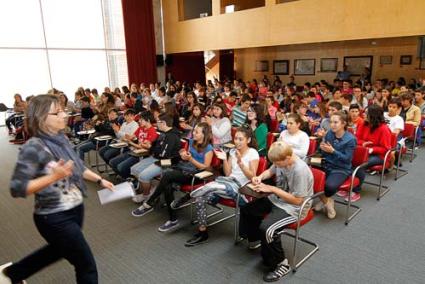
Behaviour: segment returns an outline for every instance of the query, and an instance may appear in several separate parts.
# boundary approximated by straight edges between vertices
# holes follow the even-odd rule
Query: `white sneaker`
[[[323,210],[324,206],[322,201],[318,201],[315,205],[313,209],[314,211],[319,212]]]
[[[334,200],[332,198],[328,198],[328,202],[325,205],[325,206],[327,213],[327,217],[330,219],[334,219],[336,216],[336,212],[334,206]]]
[[[0,266],[0,284],[12,284],[12,282],[10,278],[6,276],[3,272],[4,269],[12,265],[12,262],[11,262],[4,264]]]

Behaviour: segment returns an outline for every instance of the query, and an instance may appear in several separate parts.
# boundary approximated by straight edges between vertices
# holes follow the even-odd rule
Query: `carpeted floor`
[[[425,190],[424,186],[425,150],[418,150],[418,156],[411,165],[407,160],[403,164],[409,171],[408,175],[395,182],[390,175],[386,182],[391,185],[391,191],[377,203],[376,198],[376,189],[366,185],[359,203],[363,211],[346,227],[343,222],[344,207],[337,207],[337,219],[330,221],[322,214],[316,214],[316,218],[302,229],[302,236],[318,243],[321,249],[295,273],[287,276],[281,283],[425,283]],[[128,200],[104,206],[99,205],[95,185],[90,185],[89,197],[86,201],[85,234],[94,252],[97,262],[101,283],[261,283],[263,269],[258,251],[248,251],[245,244],[233,245],[233,220],[211,227],[209,243],[195,248],[186,248],[183,244],[191,236],[194,229],[188,222],[190,214],[188,210],[180,212],[182,227],[173,233],[162,234],[156,230],[166,219],[165,208],[141,218],[131,217],[131,211],[136,206]],[[17,260],[44,244],[32,221],[32,199],[14,199],[10,196],[8,187],[19,146],[9,144],[5,129],[0,127],[0,156],[1,162],[0,183],[2,187],[0,193],[0,263]],[[28,283],[74,283],[74,271],[66,261],[60,261],[28,279]],[[285,247],[289,250],[291,240],[285,239]]]

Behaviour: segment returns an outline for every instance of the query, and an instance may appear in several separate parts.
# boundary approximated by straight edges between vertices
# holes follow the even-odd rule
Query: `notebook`
[[[105,205],[106,204],[124,199],[128,199],[134,196],[134,191],[132,186],[130,182],[125,182],[114,186],[114,190],[112,191],[106,188],[98,191],[98,195],[101,205]]]

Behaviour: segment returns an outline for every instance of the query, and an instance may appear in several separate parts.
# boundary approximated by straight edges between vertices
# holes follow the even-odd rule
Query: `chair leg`
[[[354,204],[346,202],[347,201],[334,200],[334,202],[342,205],[346,206],[346,210],[345,225],[349,225],[348,224],[356,215],[360,213],[361,209],[360,207]],[[349,214],[350,208],[354,208],[355,210],[350,216]]]
[[[294,238],[293,260],[291,265],[293,273],[294,272],[295,273],[299,267],[319,250],[319,245],[309,240],[303,238],[299,236],[296,231],[295,235],[287,231],[284,231],[281,233],[290,237]],[[298,243],[299,242],[305,243],[313,247],[313,249],[305,256],[301,259],[302,260],[297,261],[296,250]]]

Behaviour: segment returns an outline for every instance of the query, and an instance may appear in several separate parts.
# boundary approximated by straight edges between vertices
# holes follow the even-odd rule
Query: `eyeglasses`
[[[64,114],[65,112],[61,110],[62,111],[59,111],[55,113],[48,113],[48,115],[52,115],[59,116],[59,114]]]

